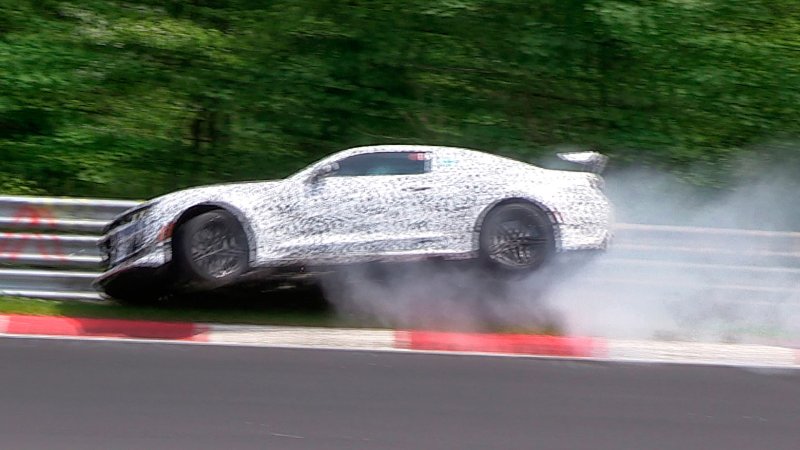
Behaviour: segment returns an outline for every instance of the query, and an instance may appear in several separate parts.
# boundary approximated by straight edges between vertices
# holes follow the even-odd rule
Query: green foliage
[[[791,140],[800,132],[800,60],[795,55],[800,34],[800,5],[788,0],[408,0],[402,2],[386,0],[127,0],[0,0],[0,192],[145,198],[185,186],[224,181],[281,177],[328,153],[353,145],[383,143],[425,143],[468,146],[535,161],[558,145],[591,146],[612,155],[618,163],[640,163],[674,170],[696,185],[721,186],[731,177],[733,161],[754,154],[760,143]],[[797,158],[792,146],[783,150]]]

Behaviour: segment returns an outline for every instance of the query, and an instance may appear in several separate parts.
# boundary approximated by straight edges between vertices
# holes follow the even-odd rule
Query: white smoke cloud
[[[702,233],[664,232],[655,235],[645,230],[619,229],[619,237],[610,251],[578,267],[566,261],[547,267],[523,280],[500,282],[467,263],[390,264],[349,268],[322,285],[329,300],[342,316],[355,321],[368,319],[386,326],[484,331],[489,330],[559,331],[568,334],[623,338],[784,343],[800,343],[800,237],[781,237],[768,232],[792,230],[799,224],[797,210],[791,206],[800,186],[790,177],[775,171],[748,173],[735,188],[708,196],[666,174],[640,169],[607,176],[609,195],[614,202],[618,222],[761,230],[767,233]]]

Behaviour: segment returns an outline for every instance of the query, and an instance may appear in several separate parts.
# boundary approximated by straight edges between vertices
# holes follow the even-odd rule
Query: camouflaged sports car
[[[474,259],[492,270],[510,274],[534,271],[558,252],[605,249],[610,239],[611,206],[603,192],[601,172],[607,158],[594,152],[560,154],[561,159],[589,167],[587,171],[565,171],[549,170],[507,158],[462,148],[404,145],[384,145],[349,149],[328,157],[287,178],[276,181],[238,183],[194,188],[164,195],[125,212],[110,223],[100,244],[107,270],[96,281],[94,286],[119,299],[141,297],[145,288],[171,291],[212,289],[255,277],[291,277],[314,268],[373,261],[390,261],[438,257],[446,259]]]

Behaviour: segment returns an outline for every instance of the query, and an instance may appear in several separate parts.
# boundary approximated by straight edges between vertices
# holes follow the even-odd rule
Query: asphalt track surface
[[[17,449],[355,449],[360,448],[401,449],[797,449],[800,444],[800,371],[663,364],[641,364],[475,356],[78,341],[1,338],[0,343],[0,448]]]

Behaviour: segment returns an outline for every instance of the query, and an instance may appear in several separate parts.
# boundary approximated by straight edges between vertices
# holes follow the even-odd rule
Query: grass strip
[[[85,318],[107,318],[120,319],[253,325],[367,328],[392,328],[384,322],[373,318],[361,316],[344,317],[337,314],[329,305],[314,297],[289,299],[273,302],[257,299],[230,301],[226,299],[211,301],[184,302],[154,306],[135,306],[106,302],[63,301],[0,296],[0,314],[13,314]],[[439,326],[426,326],[421,328],[455,331],[560,335],[559,328],[556,324],[533,326],[516,326],[505,323],[486,323],[481,326],[472,325],[467,327],[444,323]],[[417,328],[405,325],[397,328]]]
[[[107,302],[97,303],[74,301],[62,301],[12,297],[0,297],[0,313],[68,317],[128,319],[135,320],[198,322],[237,324],[332,327],[342,325],[332,312],[324,309],[290,310],[262,307],[230,307],[208,306],[199,307],[171,306],[146,307],[122,305]]]

